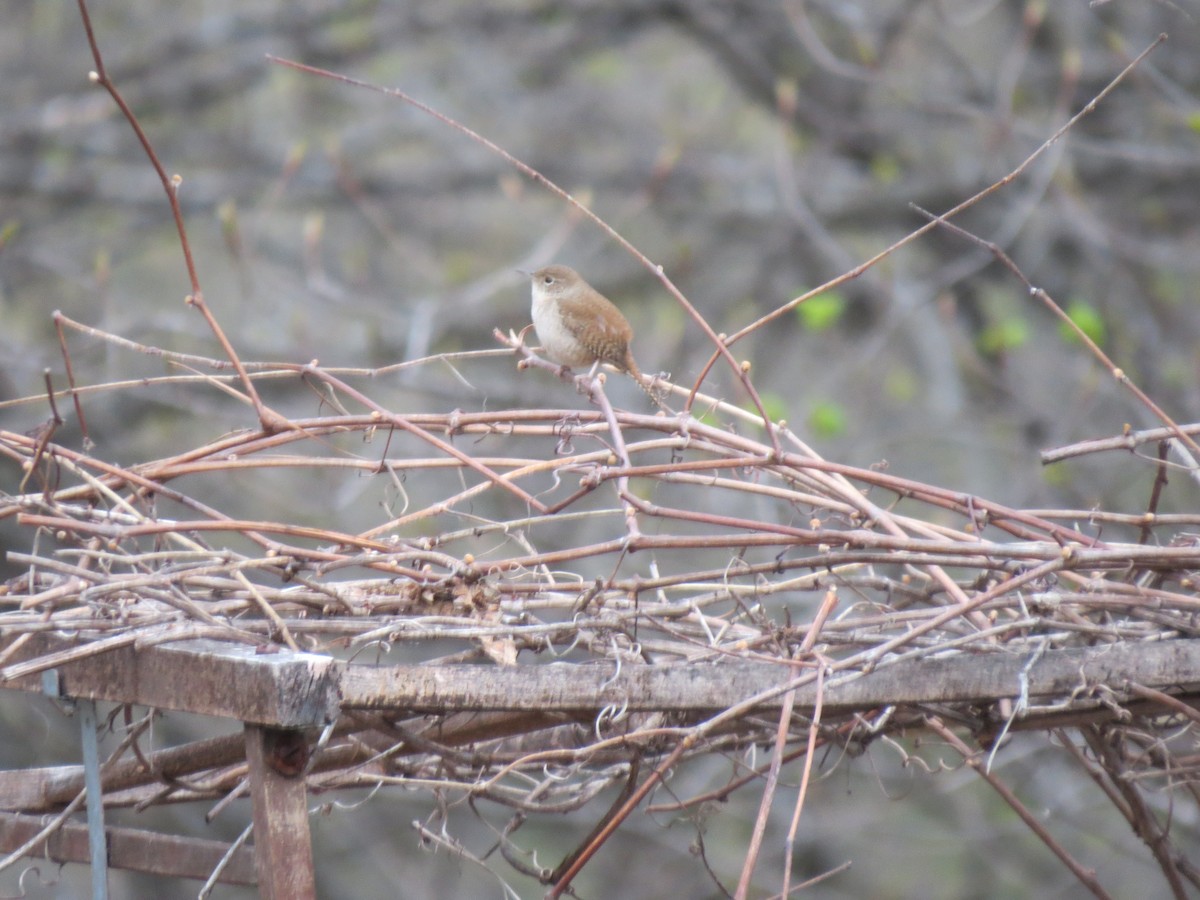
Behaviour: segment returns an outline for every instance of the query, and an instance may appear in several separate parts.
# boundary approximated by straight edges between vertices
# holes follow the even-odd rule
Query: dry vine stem
[[[25,571],[0,593],[0,676],[8,686],[36,689],[38,673],[59,668],[82,693],[116,690],[96,674],[101,663],[153,666],[187,653],[195,680],[177,693],[153,684],[155,704],[210,712],[220,699],[203,695],[209,663],[243,667],[302,659],[328,688],[324,739],[298,771],[310,790],[330,795],[361,787],[426,791],[433,821],[417,829],[494,868],[497,861],[452,840],[444,816],[464,811],[493,820],[504,859],[562,895],[612,834],[690,759],[774,748],[766,765],[741,766],[722,789],[659,800],[654,809],[688,809],[751,785],[764,785],[753,848],[745,853],[738,893],[747,897],[777,788],[795,775],[802,785],[787,843],[805,840],[797,825],[819,747],[865,748],[929,729],[970,761],[1004,735],[1051,729],[1152,848],[1169,885],[1200,884],[1186,847],[1164,822],[1160,789],[1178,806],[1197,802],[1191,780],[1200,656],[1196,640],[1198,541],[1184,531],[1200,517],[1157,518],[1157,511],[1020,510],[891,474],[824,460],[788,428],[689,389],[705,418],[621,410],[594,394],[599,410],[558,408],[398,412],[353,383],[356,376],[313,365],[242,363],[226,342],[228,360],[178,359],[193,375],[71,387],[88,402],[161,387],[218,400],[228,398],[230,364],[261,428],[196,440],[186,452],[125,466],[39,436],[0,430],[0,458],[20,491],[0,498],[0,515],[28,536],[28,550],[10,555]],[[246,764],[241,740],[217,739],[157,752],[137,745],[105,769],[104,802],[111,807],[205,801],[220,816],[245,788]],[[594,808],[608,787],[620,792],[561,866],[545,871],[523,863],[522,826],[532,818]],[[262,378],[319,386],[323,415],[279,420],[258,401],[253,383]],[[21,811],[42,814],[76,801],[81,783],[73,769],[27,798]],[[295,493],[291,516],[262,512],[260,486],[271,478]],[[59,325],[128,351],[169,354],[60,318]],[[1088,869],[1050,839],[1046,842],[1093,894],[1101,891]],[[501,370],[523,352],[515,340],[507,353],[480,352],[474,362]],[[407,364],[435,381],[445,357]],[[327,498],[354,494],[354,516],[332,508]],[[280,651],[233,657],[223,649],[238,645]],[[119,101],[96,52],[98,79]]]
[[[621,465],[609,445],[611,426],[600,411],[514,410],[409,416],[414,428],[392,432],[384,417],[353,414],[296,420],[280,432],[234,434],[175,456],[124,467],[13,432],[0,434],[0,453],[29,472],[38,489],[8,498],[0,512],[43,536],[39,549],[22,557],[29,573],[6,590],[5,646],[55,630],[79,635],[72,648],[6,655],[1,672],[11,680],[134,644],[150,646],[203,636],[257,643],[290,638],[308,652],[354,657],[356,670],[412,658],[408,648],[447,667],[486,659],[531,675],[525,695],[485,726],[458,720],[466,709],[389,710],[384,720],[343,709],[344,721],[316,759],[309,782],[323,791],[361,785],[420,784],[536,813],[587,806],[602,786],[625,782],[636,759],[657,772],[611,821],[616,828],[672,769],[696,755],[774,744],[776,765],[810,759],[809,695],[793,695],[794,716],[759,718],[753,710],[775,703],[767,690],[714,717],[695,694],[677,693],[670,702],[631,695],[625,716],[550,709],[535,676],[542,663],[559,658],[604,666],[604,678],[636,678],[638,671],[728,670],[757,662],[780,667],[778,694],[811,686],[817,670],[793,667],[813,650],[829,662],[817,745],[868,742],[921,727],[926,704],[952,708],[961,731],[984,741],[1006,724],[1002,699],[1019,696],[1018,669],[996,691],[946,696],[956,676],[1078,648],[1183,645],[1198,607],[1189,574],[1200,562],[1194,541],[1159,547],[1121,542],[1119,525],[1107,528],[1104,542],[1068,526],[1080,511],[1022,512],[870,470],[828,464],[782,429],[789,452],[700,421],[612,409],[631,465]],[[180,478],[249,486],[256,473],[290,469],[335,482],[373,472],[383,500],[399,478],[407,485],[408,506],[357,532],[245,516],[244,509],[216,508],[171,485]],[[1067,712],[1114,738],[1152,727],[1162,733],[1166,756],[1142,758],[1139,785],[1177,764],[1188,732],[1175,723],[1170,739],[1154,717],[1167,708],[1154,693],[1105,693],[1072,661],[1073,679],[1034,681],[1012,731],[1059,725]],[[199,757],[166,792],[147,771],[112,788],[113,804],[218,799],[230,791],[231,764]],[[816,601],[835,586],[846,608],[814,631]],[[837,705],[838,692],[870,681],[888,688],[860,705]],[[502,482],[534,495],[545,510],[517,508]],[[552,759],[563,776],[550,785],[524,779]],[[1136,681],[1160,692],[1188,679],[1183,671],[1155,684],[1143,673]],[[863,726],[884,704],[896,707],[876,731]],[[475,762],[455,780],[444,766],[467,756]],[[340,382],[312,366],[306,375],[340,390]],[[643,525],[636,535],[624,527],[631,503]],[[365,459],[363,438],[388,456]],[[937,571],[956,572],[953,593]],[[1114,719],[1114,701],[1134,718]]]

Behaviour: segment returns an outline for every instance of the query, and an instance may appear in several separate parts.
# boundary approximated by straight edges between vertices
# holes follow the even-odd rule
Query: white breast
[[[572,366],[586,366],[595,361],[596,357],[579,343],[575,336],[565,327],[554,300],[540,295],[538,291],[534,289],[531,313],[537,335],[546,356],[561,365]]]

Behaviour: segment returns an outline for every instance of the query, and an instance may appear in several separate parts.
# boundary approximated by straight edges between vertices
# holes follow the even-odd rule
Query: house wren
[[[532,273],[532,319],[545,354],[553,361],[565,366],[581,366],[606,362],[629,374],[656,403],[662,404],[644,383],[631,351],[632,328],[626,318],[614,304],[592,287],[573,269],[560,265],[551,265]]]

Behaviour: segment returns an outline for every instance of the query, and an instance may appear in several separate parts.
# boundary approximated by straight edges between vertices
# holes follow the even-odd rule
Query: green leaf
[[[827,330],[837,323],[845,312],[846,302],[842,295],[834,291],[828,291],[810,298],[796,307],[796,313],[803,327],[816,332]]]
[[[888,398],[898,403],[909,403],[915,400],[921,388],[917,378],[911,369],[905,365],[894,364],[886,373],[883,388]]]
[[[808,417],[808,425],[816,437],[829,438],[841,436],[846,430],[845,414],[842,405],[827,401],[823,401],[815,404]]]
[[[1083,301],[1071,301],[1065,311],[1067,315],[1075,325],[1097,345],[1101,345],[1105,342],[1107,335],[1107,330],[1103,319],[1099,311],[1093,306]],[[1071,343],[1079,343],[1079,338],[1075,331],[1064,323],[1060,323],[1059,332],[1064,341]]]
[[[6,221],[0,231],[0,248],[7,244],[10,240],[14,238],[20,230],[21,224],[18,219],[13,218]]]
[[[897,156],[885,153],[881,153],[873,157],[870,163],[870,171],[874,178],[882,184],[887,185],[898,181],[902,174],[902,167]]]
[[[991,356],[1018,348],[1029,340],[1029,329],[1025,320],[1021,318],[1012,316],[990,324],[981,331],[978,338],[978,344],[980,351]]]

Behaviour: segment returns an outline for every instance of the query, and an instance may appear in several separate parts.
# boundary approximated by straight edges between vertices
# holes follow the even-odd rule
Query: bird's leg
[[[582,374],[575,377],[577,391],[584,394],[590,394],[594,392],[597,386],[596,377],[601,360],[597,359],[593,363],[586,375]]]

